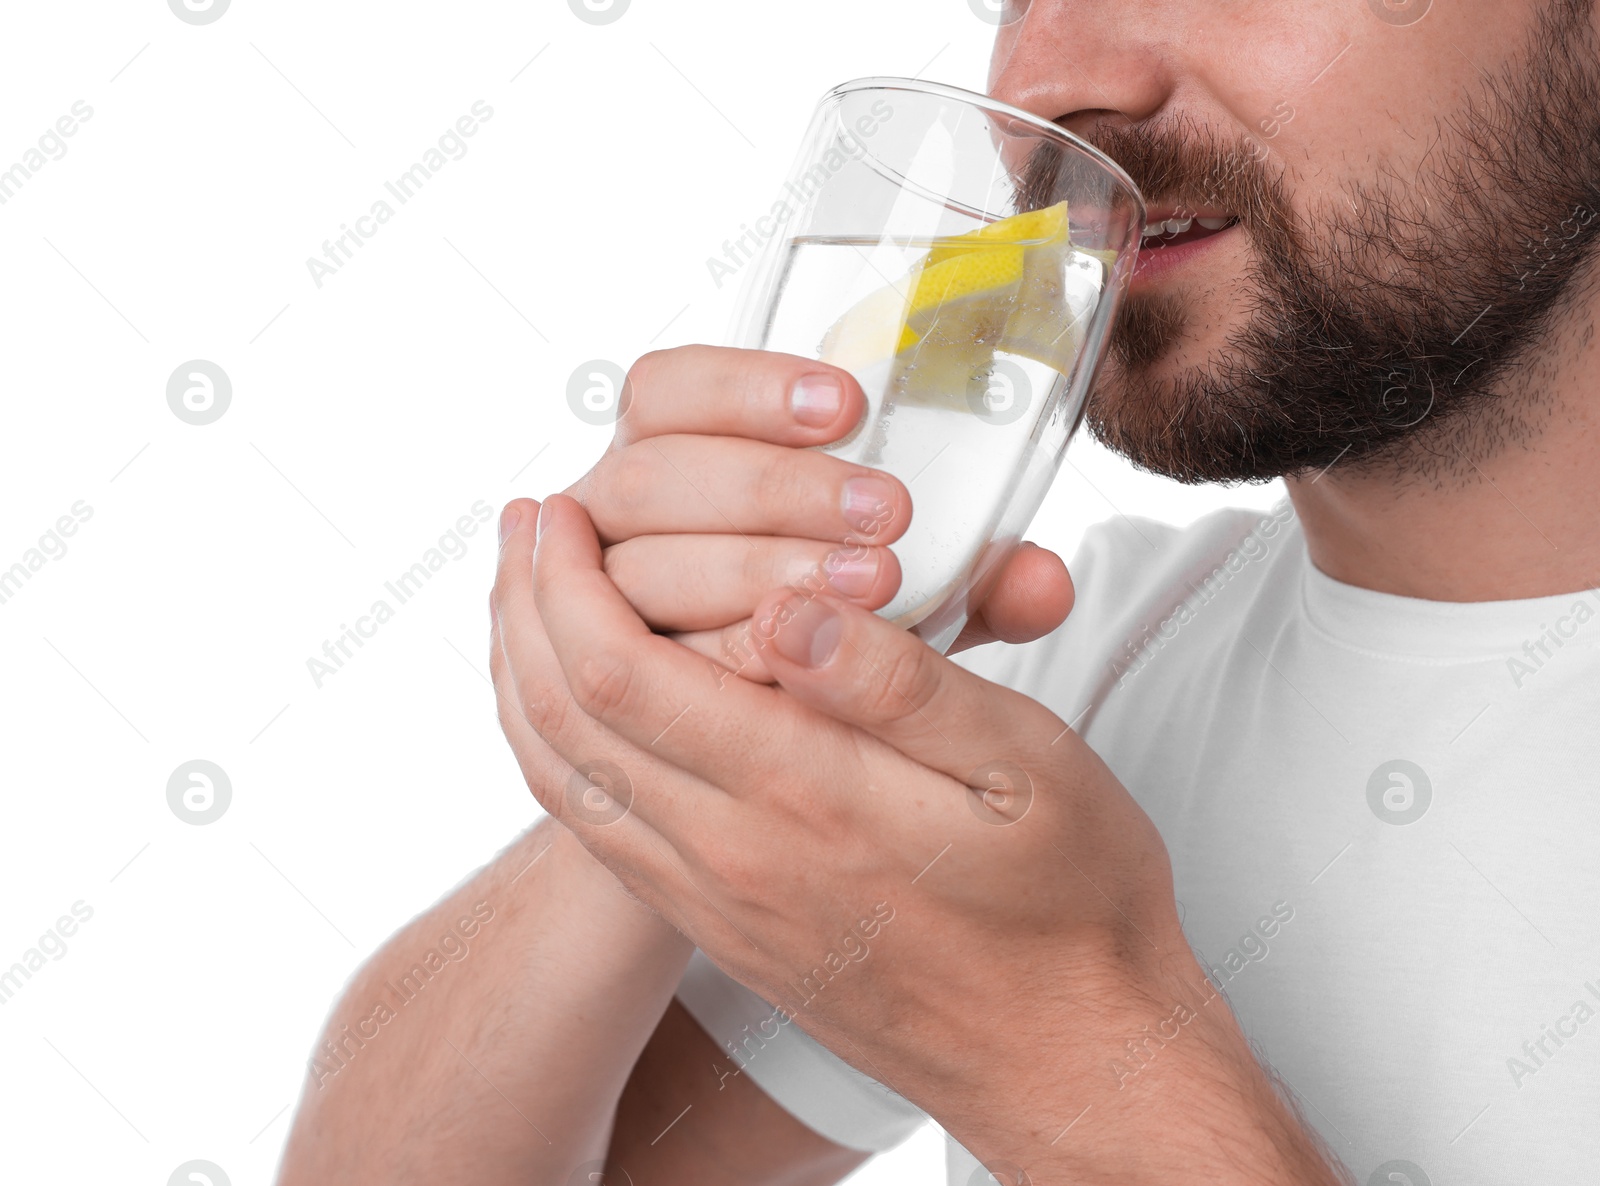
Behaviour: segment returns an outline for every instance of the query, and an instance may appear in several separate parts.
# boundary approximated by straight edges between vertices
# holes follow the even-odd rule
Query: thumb
[[[800,702],[872,734],[919,763],[965,781],[982,765],[1001,758],[1026,766],[1065,729],[1059,717],[1031,699],[960,668],[910,632],[869,611],[826,594],[788,588],[768,595],[757,607],[752,633],[777,684]]]
[[[971,609],[967,625],[947,653],[952,655],[979,645],[997,641],[1013,644],[1029,642],[1055,631],[1065,620],[1073,607],[1075,590],[1066,565],[1058,554],[1027,541],[1012,552]]]

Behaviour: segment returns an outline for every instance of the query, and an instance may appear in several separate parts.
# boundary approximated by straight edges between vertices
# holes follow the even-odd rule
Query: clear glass
[[[1017,545],[1049,488],[1077,424],[1138,249],[1146,211],[1136,187],[1108,157],[1046,120],[972,92],[917,80],[869,77],[834,88],[820,102],[788,182],[758,229],[767,244],[744,280],[732,344],[817,358],[848,369],[862,385],[870,407],[854,431],[822,450],[896,475],[914,501],[911,522],[891,548],[903,568],[901,590],[880,612],[943,652],[954,642],[994,572]]]

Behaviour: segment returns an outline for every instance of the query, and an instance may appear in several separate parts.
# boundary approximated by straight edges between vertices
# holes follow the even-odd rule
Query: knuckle
[[[760,469],[752,474],[751,505],[761,506],[774,519],[784,522],[793,517],[795,507],[813,505],[826,485],[812,463],[816,455],[804,450],[775,447],[774,454]]]
[[[737,576],[746,594],[758,595],[769,590],[798,583],[814,568],[820,569],[820,562],[811,565],[807,553],[789,547],[764,541],[743,550]]]
[[[617,417],[613,428],[612,449],[623,447],[651,433],[651,401],[648,394],[655,389],[664,368],[664,351],[649,351],[635,359],[624,374],[622,383],[617,395]]]
[[[893,723],[917,716],[927,710],[938,690],[939,682],[934,663],[937,653],[909,636],[885,655],[880,653],[861,689],[861,710],[871,719],[885,723]]]
[[[710,348],[694,345],[649,350],[636,358],[625,374],[624,389],[627,393],[627,415],[634,418],[641,409],[647,413],[640,431],[649,432],[649,408],[669,397],[662,394],[662,384],[670,383],[673,371],[703,365],[705,352]]]
[[[511,590],[513,571],[506,558],[506,554],[503,549],[498,562],[494,579],[490,589],[489,606],[492,622],[498,622],[502,615]]]
[[[648,472],[647,460],[637,448],[627,447],[604,456],[594,469],[587,488],[592,504],[596,509],[603,508],[611,514],[625,518],[636,514],[652,496],[652,484]]]
[[[626,372],[625,381],[632,389],[633,396],[637,400],[643,392],[648,391],[650,383],[662,370],[667,360],[668,350],[651,350],[637,357]]]
[[[720,897],[738,903],[758,903],[769,897],[772,874],[768,854],[756,846],[726,845],[704,858]]]
[[[572,701],[589,717],[602,722],[613,720],[628,713],[635,704],[639,682],[637,668],[631,657],[611,649],[602,649],[581,658],[571,679]]]
[[[547,743],[555,746],[567,731],[572,704],[567,699],[546,689],[542,694],[523,698],[518,708],[525,722]],[[511,703],[507,698],[501,697],[502,711],[509,713],[513,710]]]
[[[566,726],[566,710],[561,701],[546,690],[540,690],[532,695],[513,696],[501,696],[500,701],[502,715],[518,712],[535,733],[548,741],[559,737]]]

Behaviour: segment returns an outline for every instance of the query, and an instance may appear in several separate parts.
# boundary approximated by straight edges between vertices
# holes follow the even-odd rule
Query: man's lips
[[[1225,211],[1206,211],[1153,209],[1148,214],[1145,234],[1132,278],[1134,287],[1143,287],[1208,252],[1217,240],[1230,238],[1237,227],[1237,219]]]

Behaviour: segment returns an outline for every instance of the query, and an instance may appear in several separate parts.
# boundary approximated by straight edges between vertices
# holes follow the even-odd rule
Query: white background
[[[0,1011],[0,1178],[9,1181],[164,1183],[181,1162],[205,1157],[242,1185],[270,1182],[318,1026],[345,979],[372,948],[532,822],[537,811],[497,731],[486,673],[486,598],[495,552],[491,522],[337,674],[315,687],[306,662],[474,506],[561,489],[587,467],[609,435],[568,411],[567,378],[588,359],[628,362],[649,348],[724,339],[737,285],[715,286],[706,262],[772,201],[815,101],[830,85],[865,74],[917,74],[981,90],[991,29],[961,0],[816,0],[803,7],[639,0],[614,24],[588,25],[561,0],[436,4],[238,0],[212,25],[185,24],[160,0],[8,5],[0,44],[0,169],[9,168],[79,99],[94,115],[0,210],[5,428],[0,440],[0,568],[10,567],[79,499],[93,515],[0,611],[5,812],[0,838],[0,969],[81,899],[94,916]],[[1068,555],[1086,524],[1123,512],[1184,522],[1225,501],[1266,507],[1276,490],[1190,490],[1152,479],[1079,439],[1031,535]],[[370,206],[480,98],[494,117],[320,289],[304,262]],[[232,379],[232,405],[210,426],[185,424],[166,405],[168,375],[195,358],[213,361]],[[166,803],[168,775],[195,757],[220,764],[233,785],[228,811],[206,827],[182,822]],[[931,1129],[858,1175],[859,1182],[941,1181],[939,1137]]]

